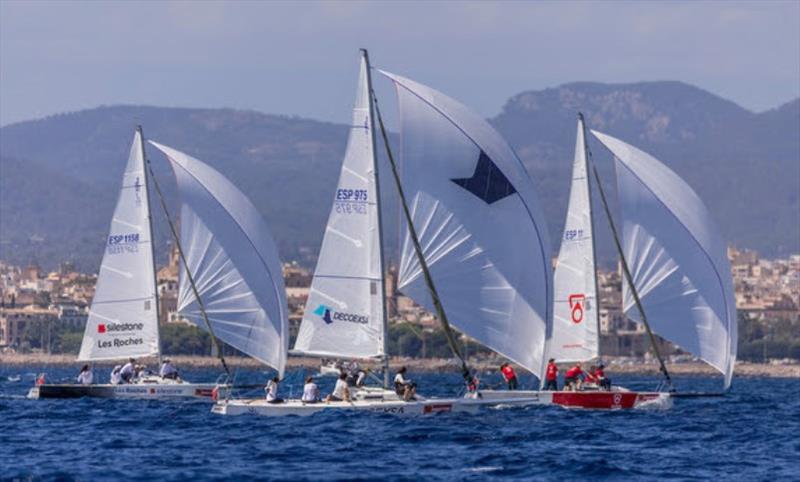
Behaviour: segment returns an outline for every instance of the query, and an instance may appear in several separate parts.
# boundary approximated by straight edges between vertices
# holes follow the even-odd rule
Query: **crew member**
[[[604,371],[604,366],[601,362],[596,370],[595,375],[598,379],[598,383],[603,390],[610,391],[611,389],[611,380],[605,376]]]
[[[507,384],[509,390],[516,390],[518,387],[518,382],[516,374],[513,368],[510,364],[506,362],[500,366],[500,370],[504,379]]]
[[[88,364],[86,364],[81,368],[80,372],[77,377],[77,383],[83,385],[88,385],[92,384],[93,380],[93,374]]]
[[[326,402],[337,401],[350,401],[350,392],[349,387],[347,383],[347,377],[346,373],[341,373],[338,378],[335,385],[333,392],[326,397]]]
[[[550,358],[546,370],[545,383],[545,390],[558,391],[557,381],[558,373],[558,368],[554,360],[556,359]]]
[[[597,368],[595,365],[591,365],[587,374],[586,372],[584,381],[585,383],[589,383],[597,385],[599,385],[599,380],[596,374]]]
[[[576,390],[580,390],[583,379],[585,375],[581,367],[581,363],[579,361],[576,365],[569,369],[565,374],[565,388],[575,391]]]
[[[266,395],[266,399],[267,403],[276,404],[285,402],[284,400],[278,397],[278,387],[280,380],[278,376],[275,376],[268,382],[265,388]]]
[[[133,380],[136,374],[135,365],[136,360],[134,358],[130,358],[128,363],[123,366],[120,372],[120,375],[123,383],[132,383]]]
[[[305,381],[302,398],[301,397],[301,401],[305,403],[315,403],[319,402],[320,398],[320,394],[319,389],[317,385],[314,381],[313,377],[309,376]]]
[[[160,377],[165,379],[169,379],[176,380],[179,378],[177,369],[172,363],[170,359],[168,358],[163,361],[163,362],[159,372]]]
[[[409,401],[414,397],[416,390],[416,384],[405,377],[407,369],[404,365],[398,371],[394,379],[395,390],[398,395],[402,396],[404,401]]]
[[[113,369],[110,376],[110,383],[113,385],[117,385],[122,384],[122,380],[121,373],[122,366],[120,365],[116,365]]]

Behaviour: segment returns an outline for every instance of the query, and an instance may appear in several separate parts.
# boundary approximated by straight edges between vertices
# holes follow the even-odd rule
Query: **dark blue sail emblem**
[[[487,203],[491,204],[506,197],[516,193],[516,189],[489,157],[488,157],[482,149],[473,175],[469,178],[451,179],[451,181],[462,187]]]

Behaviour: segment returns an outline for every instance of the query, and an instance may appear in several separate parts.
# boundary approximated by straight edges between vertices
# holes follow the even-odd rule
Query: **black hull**
[[[86,397],[107,398],[114,398],[115,396],[113,388],[101,386],[89,386],[65,384],[45,384],[38,387],[38,398],[65,399],[70,399]]]

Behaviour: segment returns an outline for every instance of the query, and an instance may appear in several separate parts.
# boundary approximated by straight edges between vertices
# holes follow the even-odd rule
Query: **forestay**
[[[614,154],[617,175],[618,195],[622,210],[624,251],[649,323],[655,332],[704,360],[724,374],[726,389],[730,385],[736,356],[737,338],[737,320],[731,270],[726,254],[726,245],[707,209],[695,192],[676,174],[652,156],[611,136],[591,131]],[[628,317],[640,321],[630,289],[623,283],[624,307]]]
[[[552,283],[549,239],[544,219],[530,178],[514,152],[490,125],[457,102],[430,88],[394,74],[381,72],[395,82],[399,98],[402,133],[403,185],[425,258],[451,323],[463,332],[537,375],[541,375],[547,328],[551,319]],[[399,289],[432,311],[433,306],[406,228],[399,271]]]
[[[282,376],[285,367],[288,344],[288,310],[282,271],[276,247],[263,220],[251,202],[227,179],[208,165],[179,151],[151,141],[153,145],[167,156],[175,172],[181,201],[181,242],[187,265],[205,306],[209,321],[217,338],[252,357],[278,370]],[[203,316],[188,279],[182,266],[179,285],[178,310],[182,316],[201,328],[206,328]]]
[[[556,267],[554,273],[554,313],[552,337],[549,343],[549,356],[560,362],[588,361],[599,356],[599,310],[597,304],[597,291],[593,223],[583,121],[579,119],[578,124],[571,189],[566,220]]]
[[[154,262],[152,253],[149,208],[141,135],[138,131],[134,137],[125,171],[118,201],[113,215],[94,295],[78,359],[84,361],[106,360],[155,355],[159,354],[159,341]]]
[[[295,351],[314,355],[358,358],[383,356],[384,307],[378,203],[374,164],[373,128],[371,119],[366,60],[362,58],[359,81],[347,148],[303,318],[295,345]]]

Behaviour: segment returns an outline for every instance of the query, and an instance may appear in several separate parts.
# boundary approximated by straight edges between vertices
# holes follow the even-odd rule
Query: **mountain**
[[[284,258],[300,258],[310,263],[321,239],[348,134],[348,126],[298,118],[227,109],[186,109],[133,106],[109,106],[19,123],[0,128],[0,258],[22,264],[34,259],[47,266],[71,258],[86,270],[97,266],[135,125],[143,124],[145,136],[189,153],[214,166],[241,188],[261,211],[276,238]],[[584,112],[589,127],[614,135],[655,155],[684,177],[706,202],[727,239],[739,246],[757,249],[768,256],[800,251],[800,99],[763,113],[754,113],[696,87],[677,82],[606,84],[581,82],[538,91],[523,92],[509,99],[499,115],[490,120],[521,156],[538,189],[550,223],[553,248],[557,249],[564,218],[575,139],[576,111]],[[166,162],[154,149],[149,149],[157,176],[166,191],[171,211],[175,213],[174,182]],[[614,181],[609,154],[595,141],[590,145],[609,193]],[[168,234],[155,199],[156,236],[163,246]],[[397,238],[396,215],[389,214],[386,238],[388,246],[395,246]],[[388,213],[396,213],[390,179],[382,180]],[[611,260],[610,243],[603,242],[600,255]],[[382,178],[389,170],[382,166]]]

